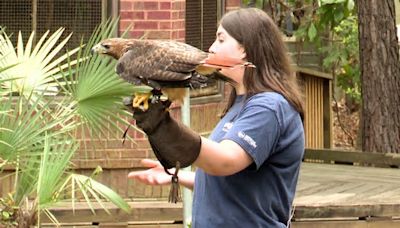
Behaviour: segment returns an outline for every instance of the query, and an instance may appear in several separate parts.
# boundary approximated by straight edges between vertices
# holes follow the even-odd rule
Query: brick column
[[[121,0],[120,9],[120,31],[122,32],[126,30],[131,23],[132,26],[129,32],[131,38],[139,38],[143,36],[148,39],[170,39],[184,41],[185,37],[185,0]]]
[[[228,12],[232,10],[234,10],[240,8],[241,2],[241,0],[226,0],[225,5],[225,11]]]

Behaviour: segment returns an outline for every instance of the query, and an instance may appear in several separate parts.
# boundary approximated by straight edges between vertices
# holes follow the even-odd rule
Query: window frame
[[[218,82],[217,83],[217,89],[216,87],[214,91],[215,93],[206,95],[208,94],[201,95],[201,91],[196,97],[192,97],[192,94],[190,99],[191,100],[191,104],[197,105],[199,104],[203,104],[215,102],[219,102],[223,101],[225,92],[225,83],[221,81],[220,81]],[[220,20],[225,11],[225,1],[223,0],[217,0],[216,3],[217,3],[216,14],[216,24]],[[203,21],[204,23],[203,16],[204,18],[203,8],[204,0],[198,0],[200,1],[201,9],[200,16],[201,14],[201,28],[200,26],[201,31],[200,44],[202,46],[197,48],[204,49],[209,47],[203,47],[204,43],[203,42],[203,25],[204,27]],[[188,23],[187,19],[185,23]],[[188,2],[187,0],[186,3]]]

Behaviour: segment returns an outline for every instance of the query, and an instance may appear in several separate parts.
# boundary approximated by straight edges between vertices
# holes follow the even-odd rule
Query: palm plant
[[[109,60],[95,56],[91,57],[89,51],[93,44],[112,35],[117,27],[115,21],[110,21],[98,27],[87,44],[61,54],[71,35],[59,42],[63,29],[58,30],[48,37],[49,32],[45,33],[34,46],[34,33],[30,36],[25,46],[19,33],[16,48],[4,32],[0,33],[0,179],[13,178],[14,182],[12,191],[6,195],[0,196],[0,224],[10,226],[27,227],[40,223],[40,214],[46,214],[55,224],[59,223],[49,210],[56,203],[67,198],[72,199],[72,207],[78,193],[86,200],[91,208],[91,201],[97,201],[101,206],[104,201],[110,201],[128,213],[130,207],[119,195],[90,176],[79,175],[71,171],[71,159],[81,144],[76,137],[77,132],[94,132],[94,136],[101,137],[102,133],[111,132],[121,134],[122,130],[117,125],[128,124],[124,117],[129,114],[122,110],[121,97],[132,94],[132,87],[118,78],[114,71],[114,65]],[[1,175],[5,167],[11,167],[15,170],[9,175]]]

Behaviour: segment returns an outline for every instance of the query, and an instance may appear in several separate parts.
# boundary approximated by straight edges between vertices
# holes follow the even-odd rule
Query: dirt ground
[[[336,105],[335,101],[332,102],[333,118],[333,148],[350,149],[355,149],[356,145],[359,125],[359,111],[351,111],[345,104],[344,100],[339,100]]]

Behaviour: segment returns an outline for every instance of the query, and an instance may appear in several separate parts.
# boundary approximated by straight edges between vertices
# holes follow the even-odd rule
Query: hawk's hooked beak
[[[96,45],[91,49],[91,53],[92,55],[96,53],[99,54],[106,54],[107,52],[107,48],[105,47],[100,43]]]

